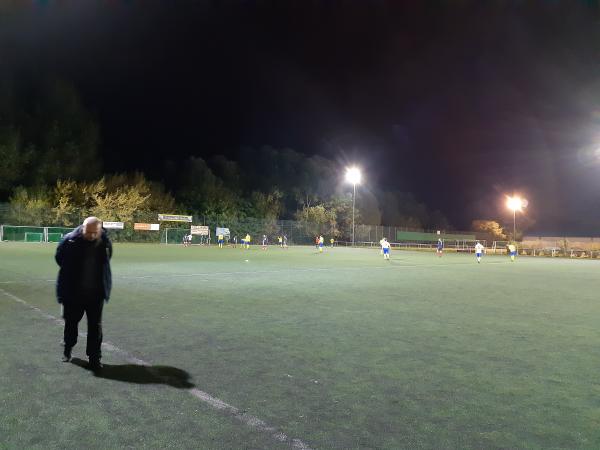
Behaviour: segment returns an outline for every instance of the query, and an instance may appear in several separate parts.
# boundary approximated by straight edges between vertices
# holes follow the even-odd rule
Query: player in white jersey
[[[484,247],[478,240],[475,246],[475,252],[478,264],[479,263],[481,262],[482,253],[484,252]]]
[[[386,240],[386,238],[382,238],[379,242],[380,246],[380,254],[381,254],[385,253],[383,251],[383,244]]]
[[[379,242],[381,243],[382,251],[384,258],[384,260],[389,260],[390,258],[390,244],[385,237]]]

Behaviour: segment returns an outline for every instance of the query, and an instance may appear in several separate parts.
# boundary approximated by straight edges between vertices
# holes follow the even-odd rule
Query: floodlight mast
[[[517,196],[507,197],[507,207],[513,211],[513,241],[517,242],[516,241],[516,211],[522,211],[522,209],[525,205],[524,200]]]
[[[352,216],[352,246],[356,245],[355,244],[355,206],[356,188],[356,184],[360,183],[361,179],[361,174],[360,170],[356,167],[349,167],[346,172],[346,181],[353,184],[353,193]]]

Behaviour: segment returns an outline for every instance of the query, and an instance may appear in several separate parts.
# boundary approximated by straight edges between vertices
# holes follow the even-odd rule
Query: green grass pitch
[[[150,370],[134,364],[118,351],[104,350],[105,371],[98,377],[85,368],[85,340],[80,338],[71,364],[60,363],[62,328],[47,315],[60,316],[54,293],[54,244],[0,243],[0,449],[118,448],[273,449],[305,446],[320,449],[600,449],[600,261],[519,257],[513,264],[507,257],[487,255],[478,266],[473,255],[393,251],[391,261],[384,261],[377,249],[326,248],[322,255],[309,247],[232,249],[115,243],[113,262],[114,292],[104,311],[104,340],[153,366]],[[240,410],[237,416],[190,395],[192,387]],[[238,418],[258,418],[271,429]],[[290,439],[283,443],[272,437],[280,431]]]

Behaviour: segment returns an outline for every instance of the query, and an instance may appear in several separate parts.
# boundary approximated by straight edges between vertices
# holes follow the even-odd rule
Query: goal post
[[[4,224],[0,226],[0,241],[27,242],[58,243],[65,235],[73,230],[73,228],[67,227],[53,227],[9,225]]]
[[[510,242],[508,241],[493,241],[492,247],[492,251],[494,254],[498,253],[503,254],[507,252],[506,249]]]
[[[456,240],[456,252],[465,252],[472,253],[477,242],[481,243],[487,250],[487,241],[484,239],[477,240],[473,239],[465,239],[461,240]]]
[[[42,242],[44,239],[44,227],[29,226],[25,226],[3,225],[3,232],[2,238],[4,241],[29,242],[39,242],[39,238],[29,237],[29,233],[34,234],[42,234]],[[28,239],[37,239],[32,241],[28,241]]]
[[[161,242],[165,244],[182,244],[183,240],[183,237],[189,234],[189,229],[177,228],[166,228],[162,231]]]
[[[24,242],[31,242],[40,243],[44,242],[44,233],[42,232],[25,232],[24,235]]]

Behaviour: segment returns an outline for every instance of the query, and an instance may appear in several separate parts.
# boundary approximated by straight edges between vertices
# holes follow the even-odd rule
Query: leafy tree
[[[219,177],[227,188],[236,193],[242,192],[242,172],[238,163],[228,159],[222,155],[216,155],[211,160],[211,166],[215,175]]]
[[[19,184],[27,186],[35,186],[54,185],[58,179],[90,180],[100,175],[101,161],[98,154],[99,138],[99,130],[95,121],[83,106],[75,89],[69,84],[58,81],[35,84],[23,82],[19,83],[4,81],[0,87],[0,157],[3,161],[0,179],[0,195],[7,195],[7,185],[12,186]]]
[[[140,203],[137,213],[138,215],[143,212],[150,212],[154,213],[158,212],[169,213],[174,212],[179,209],[177,206],[174,198],[170,193],[166,192],[164,186],[159,182],[147,180],[144,174],[140,172],[136,172],[131,174],[116,174],[105,177],[106,191],[111,193],[119,191],[122,193],[128,191],[132,196],[134,191],[142,196],[146,197],[146,201]]]
[[[304,159],[301,166],[302,173],[298,180],[297,184],[291,188],[291,192],[295,192],[295,199],[298,204],[307,206],[330,200],[332,196],[336,195],[337,179],[336,171],[332,161],[317,155]]]
[[[332,234],[336,237],[344,236],[349,237],[352,232],[352,198],[350,194],[346,196],[333,196],[324,204],[325,208],[331,211],[335,221],[335,226],[332,231]],[[361,210],[356,206],[354,209],[354,221],[356,225],[362,222]]]
[[[242,149],[239,156],[240,164],[243,169],[243,185],[246,192],[258,191],[268,193],[276,189],[282,194],[283,208],[281,212],[281,217],[292,217],[298,207],[313,206],[327,200],[335,193],[336,181],[336,175],[333,169],[334,161],[318,156],[309,157],[294,150],[287,148],[281,150],[266,146],[259,149],[247,148]]]
[[[52,200],[47,190],[43,188],[28,189],[24,187],[20,186],[15,189],[13,194],[10,199],[8,219],[11,223],[18,224],[23,224],[35,226],[42,226],[50,223],[52,216]]]
[[[38,151],[40,160],[37,166],[36,182],[53,183],[60,179],[90,180],[100,174],[101,164],[98,154],[99,138],[99,128],[95,121],[83,106],[76,90],[69,84],[60,81],[56,81],[45,87],[39,97],[41,105],[40,109],[34,116],[38,135],[36,147]]]
[[[83,196],[77,183],[70,180],[58,180],[54,190],[54,206],[52,210],[53,214],[53,223],[68,226],[74,226],[80,222],[80,205],[82,202]]]
[[[448,220],[442,212],[437,209],[429,214],[428,228],[434,230],[447,230],[452,228]]]
[[[178,197],[184,206],[189,210],[200,214],[228,216],[228,217],[235,216],[239,211],[239,206],[238,198],[234,192],[226,187],[221,179],[215,175],[202,158],[196,157],[190,157],[186,162],[179,179]]]
[[[0,195],[8,195],[13,187],[24,179],[27,172],[27,168],[33,157],[34,150],[31,146],[25,148],[19,134],[11,125],[3,129],[0,129],[0,161],[3,161],[0,165]]]
[[[253,215],[258,218],[277,219],[280,217],[283,207],[281,200],[283,196],[279,190],[275,188],[271,192],[267,194],[257,191],[252,192],[251,197],[251,207],[254,213]]]
[[[120,174],[104,177],[92,182],[78,182],[71,180],[58,180],[53,189],[41,188],[18,188],[10,200],[10,206],[20,223],[31,224],[76,226],[85,216],[94,215],[106,221],[134,222],[139,217],[155,218],[156,211],[178,212],[174,199],[159,183],[147,181],[141,173],[130,175]]]
[[[84,185],[84,192],[88,197],[91,204],[90,213],[107,221],[116,221],[133,222],[135,215],[140,211],[144,210],[150,196],[148,186],[144,183],[139,183],[132,185],[122,185],[109,190],[106,187],[105,177],[96,182]]]
[[[314,236],[324,232],[328,232],[335,236],[337,230],[336,215],[335,211],[326,207],[325,205],[321,204],[322,205],[310,206],[306,206],[301,210],[296,213],[296,219],[301,222],[307,234]]]
[[[427,215],[425,207],[417,202],[413,195],[409,193],[387,191],[382,194],[383,201],[382,214],[382,223],[390,225],[394,225],[411,228],[423,228]]]
[[[517,223],[516,224],[516,235],[515,239],[518,241],[522,240],[524,235],[526,231],[532,227],[537,222],[532,217],[526,214],[517,214],[516,219]],[[504,230],[507,237],[512,239],[513,229],[513,218],[511,213],[510,219],[501,221],[501,225]]]
[[[493,220],[473,220],[471,226],[471,230],[478,232],[486,233],[492,236],[496,240],[506,240],[507,238],[506,234],[503,229],[499,223]]]
[[[266,233],[270,235],[276,233],[278,229],[277,222],[282,209],[281,198],[281,194],[276,188],[272,192],[267,194],[257,191],[253,191],[247,203],[247,211],[249,215],[259,219],[262,223],[262,230],[258,230],[262,233]]]
[[[360,223],[371,225],[381,225],[382,213],[380,209],[378,199],[372,191],[367,189],[357,190],[356,202],[356,206],[360,211]]]

